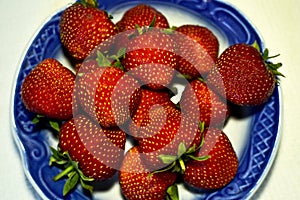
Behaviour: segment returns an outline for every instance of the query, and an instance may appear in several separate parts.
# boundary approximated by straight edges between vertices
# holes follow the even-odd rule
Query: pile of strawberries
[[[80,1],[67,8],[62,14],[59,26],[61,42],[74,65],[75,73],[53,58],[47,58],[37,65],[24,80],[21,90],[22,101],[28,110],[37,114],[34,124],[46,120],[58,132],[58,149],[52,148],[51,165],[61,167],[62,171],[54,179],[68,178],[62,194],[67,195],[79,183],[86,189],[92,192],[94,183],[109,179],[117,172],[123,196],[127,199],[178,199],[176,184],[182,182],[200,190],[214,190],[224,187],[235,177],[238,167],[238,159],[229,139],[222,130],[230,115],[229,103],[241,106],[255,106],[265,103],[272,94],[276,83],[276,75],[282,75],[276,70],[282,65],[269,63],[268,50],[261,54],[256,45],[236,44],[229,47],[219,56],[219,41],[210,29],[202,26],[189,24],[178,27],[171,27],[163,14],[151,6],[141,4],[127,10],[119,22],[114,24],[107,12],[99,9],[94,1]],[[179,94],[171,88],[174,83],[184,83],[185,87],[177,104],[170,99]],[[125,145],[130,144],[129,150],[125,152]]]

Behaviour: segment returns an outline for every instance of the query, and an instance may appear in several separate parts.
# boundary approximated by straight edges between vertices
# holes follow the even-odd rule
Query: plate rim
[[[19,154],[21,158],[22,166],[24,173],[32,186],[37,194],[43,199],[48,199],[48,198],[34,180],[28,169],[28,163],[26,159],[24,144],[20,141],[17,128],[15,114],[14,116],[15,108],[15,98],[17,86],[17,81],[22,68],[22,65],[30,47],[45,25],[56,15],[61,12],[73,3],[69,3],[64,6],[60,8],[55,11],[45,19],[43,21],[38,27],[30,39],[27,43],[24,49],[21,57],[17,65],[17,68],[13,77],[13,85],[11,90],[10,99],[10,110],[9,114],[10,122],[10,129],[13,135],[14,141],[18,148]],[[283,107],[282,100],[282,90],[279,84],[275,89],[277,90],[278,94],[278,121],[278,125],[276,129],[276,136],[272,150],[269,158],[265,168],[256,182],[255,186],[249,191],[245,197],[245,199],[249,199],[255,195],[257,191],[261,186],[265,179],[267,175],[269,175],[270,170],[273,165],[278,152],[281,139],[282,135],[282,123],[283,119],[282,112]],[[261,44],[263,48],[265,44],[262,35],[252,22],[238,8],[230,3],[223,0],[212,0],[229,6],[244,17],[249,23],[255,31],[261,40]],[[148,1],[151,2],[160,2],[156,0],[154,1]],[[134,1],[135,3],[139,3],[139,1]],[[169,3],[174,3],[172,2],[166,2]]]

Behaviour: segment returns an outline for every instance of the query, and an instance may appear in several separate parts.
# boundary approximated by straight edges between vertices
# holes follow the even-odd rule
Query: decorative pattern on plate
[[[58,29],[58,25],[61,11],[49,18],[37,34],[28,49],[24,57],[20,67],[14,92],[13,113],[13,124],[15,140],[19,147],[24,164],[26,174],[31,183],[41,197],[46,199],[91,199],[79,189],[65,198],[63,198],[61,192],[64,184],[64,180],[59,181],[54,184],[52,178],[58,173],[58,169],[48,166],[50,153],[49,148],[49,132],[36,126],[31,123],[33,116],[27,111],[22,103],[20,93],[21,85],[25,77],[37,63],[48,57],[56,57],[57,52],[62,48],[60,42]],[[212,192],[204,193],[194,197],[197,199],[246,199],[252,195],[258,187],[271,165],[277,148],[279,138],[280,106],[279,89],[277,86],[273,95],[267,103],[263,106],[255,108],[255,112],[251,123],[249,144],[245,149],[241,160],[238,173],[236,177],[229,185],[222,189]],[[138,3],[145,2],[150,3],[161,3],[166,4],[184,9],[188,9],[211,23],[226,36],[229,44],[238,43],[251,43],[256,39],[262,48],[263,45],[261,39],[250,23],[236,10],[227,4],[217,1],[193,0],[195,1],[180,0],[143,1],[123,0],[109,1],[111,0],[102,0],[100,6],[104,9],[110,10],[116,5]]]

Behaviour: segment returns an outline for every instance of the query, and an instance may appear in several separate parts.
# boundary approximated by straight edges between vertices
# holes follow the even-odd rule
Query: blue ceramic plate
[[[179,185],[180,199],[249,199],[255,192],[262,182],[271,166],[277,150],[280,136],[280,113],[281,101],[279,88],[277,86],[272,96],[265,105],[248,109],[234,109],[234,116],[229,121],[224,130],[231,140],[240,160],[238,173],[234,180],[224,188],[213,192],[205,193],[194,193],[190,191],[183,185]],[[49,145],[55,146],[57,141],[48,129],[42,129],[31,123],[33,115],[27,111],[22,103],[20,95],[20,87],[26,75],[42,60],[49,57],[57,58],[68,67],[68,61],[63,53],[59,37],[58,23],[62,12],[61,10],[48,19],[37,33],[28,48],[20,64],[14,87],[12,105],[12,118],[13,134],[21,154],[26,175],[39,196],[45,199],[63,199],[62,192],[64,180],[54,183],[52,179],[60,170],[48,165],[50,154]],[[257,32],[245,17],[233,7],[220,1],[192,0],[163,0],[159,1],[109,0],[102,0],[100,6],[114,16],[115,22],[119,20],[126,9],[139,3],[149,3],[165,14],[169,21],[170,25],[197,24],[207,26],[216,34],[220,42],[220,52],[230,45],[236,43],[252,43],[256,40],[263,49],[262,40]],[[64,199],[113,199],[122,199],[121,193],[117,180],[113,179],[103,187],[97,187],[92,197],[82,192],[80,187]]]

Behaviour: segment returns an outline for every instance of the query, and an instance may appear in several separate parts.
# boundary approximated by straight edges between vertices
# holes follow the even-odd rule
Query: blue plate
[[[35,189],[38,195],[45,199],[111,199],[111,195],[116,199],[122,199],[121,193],[117,183],[108,183],[111,187],[98,188],[93,197],[89,196],[83,192],[80,187],[65,198],[62,196],[63,180],[54,183],[52,179],[59,171],[57,168],[48,166],[50,154],[49,145],[55,146],[57,142],[53,135],[46,129],[42,129],[31,123],[33,115],[26,110],[21,100],[20,91],[22,82],[27,74],[41,61],[46,58],[51,57],[57,58],[63,62],[67,62],[63,53],[59,37],[58,25],[62,10],[50,17],[37,33],[28,48],[23,58],[19,68],[12,97],[12,120],[13,134],[23,160],[24,170],[30,182]],[[265,105],[252,108],[250,113],[244,110],[242,116],[229,120],[228,127],[233,126],[232,130],[226,127],[232,134],[228,136],[233,139],[233,145],[237,150],[240,161],[238,173],[234,180],[224,188],[216,191],[205,193],[195,193],[188,191],[186,187],[181,185],[179,190],[182,199],[248,199],[253,195],[262,182],[271,166],[277,150],[280,137],[280,123],[281,105],[280,90],[277,86],[274,92],[270,99]],[[256,40],[263,49],[263,44],[261,38],[257,32],[249,22],[241,13],[231,6],[223,2],[219,1],[193,0],[195,1],[185,0],[137,1],[131,0],[101,0],[100,8],[108,10],[115,18],[116,22],[128,7],[141,3],[146,3],[152,5],[163,12],[167,17],[171,25],[177,26],[187,23],[196,23],[205,25],[212,29],[219,38],[222,50],[229,45],[236,43],[246,43],[251,44]],[[241,138],[239,142],[235,142],[237,137]],[[240,127],[240,133],[235,133],[239,129],[235,127]]]

